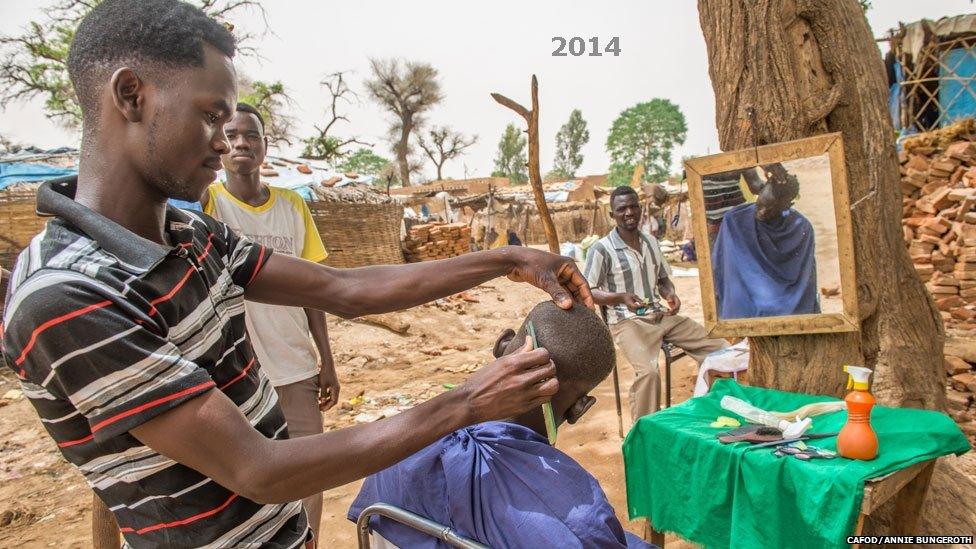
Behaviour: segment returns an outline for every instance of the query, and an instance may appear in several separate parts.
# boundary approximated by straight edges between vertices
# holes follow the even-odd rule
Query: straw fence
[[[330,266],[344,268],[383,264],[398,264],[405,263],[400,241],[400,233],[404,207],[395,203],[377,204],[313,201],[308,204],[329,256],[325,263]]]
[[[42,231],[48,219],[37,216],[35,212],[36,202],[36,188],[18,188],[0,191],[0,265],[11,270],[21,250],[27,246],[35,235]]]

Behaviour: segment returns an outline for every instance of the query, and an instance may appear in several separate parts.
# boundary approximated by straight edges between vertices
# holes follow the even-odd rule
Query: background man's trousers
[[[655,324],[647,318],[640,317],[624,320],[610,326],[616,344],[622,351],[634,369],[636,376],[629,393],[632,420],[636,421],[640,417],[659,410],[661,386],[658,359],[662,345],[665,340],[679,347],[700,364],[708,354],[728,346],[728,342],[723,339],[710,339],[701,325],[686,317],[676,315],[663,317],[659,323]]]
[[[279,402],[286,420],[290,439],[324,433],[322,415],[318,405],[318,399],[320,388],[317,374],[312,377],[298,382],[275,387]],[[323,503],[323,493],[318,493],[303,499],[303,504],[305,508],[309,523],[318,541],[319,529]]]

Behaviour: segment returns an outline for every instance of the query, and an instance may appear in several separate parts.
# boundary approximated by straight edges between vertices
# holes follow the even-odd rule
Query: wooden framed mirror
[[[705,328],[711,337],[733,337],[857,331],[859,327],[850,211],[841,133],[832,133],[810,138],[696,158],[685,161],[699,267]]]

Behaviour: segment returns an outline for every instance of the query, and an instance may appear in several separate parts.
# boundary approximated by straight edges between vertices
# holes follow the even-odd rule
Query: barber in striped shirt
[[[608,320],[615,342],[635,369],[636,377],[630,389],[630,407],[633,420],[658,410],[660,401],[660,377],[658,369],[658,355],[664,340],[684,350],[700,364],[708,354],[729,345],[725,340],[708,338],[704,328],[693,320],[678,314],[681,304],[670,277],[670,268],[660,249],[656,238],[639,230],[642,209],[636,191],[627,185],[613,190],[610,200],[611,212],[617,227],[589,248],[584,273],[596,303],[608,307]],[[637,315],[638,310],[645,307],[645,298],[655,305],[662,296],[669,306],[661,313],[649,308],[646,315]]]
[[[403,309],[454,294],[501,275],[542,288],[564,310],[575,300],[593,306],[589,290],[572,260],[536,250],[511,247],[425,263],[338,270],[274,251],[235,233],[206,214],[167,207],[167,198],[197,202],[214,178],[229,147],[224,128],[236,108],[235,40],[230,31],[190,4],[174,0],[103,0],[80,22],[70,49],[67,68],[83,114],[79,177],[44,184],[38,191],[38,211],[54,217],[20,256],[12,274],[0,331],[4,363],[21,379],[22,389],[65,458],[76,466],[115,519],[129,547],[238,547],[295,548],[314,543],[300,499],[383,470],[453,431],[472,424],[517,416],[546,402],[559,390],[555,369],[545,348],[511,354],[486,365],[460,386],[391,418],[328,433],[292,439],[276,394],[251,345],[245,329],[244,301],[316,309],[347,317]]]

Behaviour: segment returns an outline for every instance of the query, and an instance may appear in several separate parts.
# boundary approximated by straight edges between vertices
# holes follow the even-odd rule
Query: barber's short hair
[[[536,332],[538,345],[547,349],[556,367],[556,377],[562,381],[578,381],[592,388],[604,380],[614,367],[616,359],[612,337],[606,324],[592,311],[576,302],[571,310],[563,310],[551,301],[545,301],[535,306],[529,313],[519,330],[506,348],[506,354],[522,347],[525,341],[527,321],[532,321]]]
[[[636,190],[628,185],[623,185],[615,188],[611,193],[610,197],[610,201],[611,207],[614,200],[618,197],[629,195],[639,196]]]
[[[71,44],[67,62],[68,72],[83,112],[89,117],[97,112],[99,88],[118,67],[126,65],[155,68],[200,67],[204,61],[203,43],[207,43],[228,57],[233,57],[236,49],[234,36],[227,28],[193,5],[177,0],[103,0],[80,23]]]
[[[253,106],[249,104],[241,102],[238,102],[236,108],[236,112],[246,113],[254,115],[260,123],[262,134],[265,130],[265,121],[263,117],[259,111]]]

